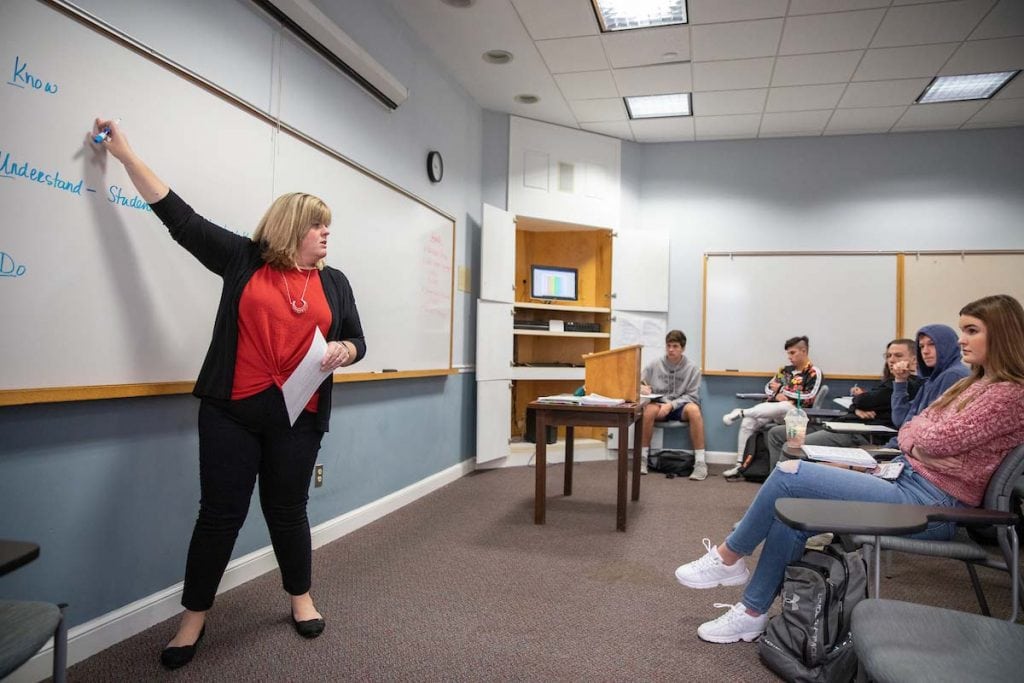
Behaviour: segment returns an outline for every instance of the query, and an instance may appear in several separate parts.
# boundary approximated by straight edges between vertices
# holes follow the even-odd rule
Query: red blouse
[[[283,271],[265,265],[256,271],[244,288],[239,305],[239,335],[232,391],[232,401],[250,397],[273,385],[281,387],[302,360],[308,350],[316,327],[326,336],[332,321],[332,315],[325,296],[318,271],[291,269]],[[317,412],[319,394],[315,392],[305,407],[306,411]],[[309,306],[301,315],[292,310],[291,300],[301,307],[303,297]]]

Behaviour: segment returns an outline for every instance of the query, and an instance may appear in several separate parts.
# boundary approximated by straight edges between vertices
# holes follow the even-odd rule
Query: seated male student
[[[809,341],[807,336],[798,336],[786,340],[784,347],[790,363],[782,367],[765,385],[766,401],[746,409],[735,409],[723,417],[724,424],[730,425],[738,419],[742,418],[737,441],[737,464],[722,474],[729,479],[737,475],[742,462],[745,443],[754,432],[772,422],[783,418],[798,400],[803,407],[811,406],[823,380],[822,372],[809,360]]]
[[[917,343],[911,339],[895,339],[888,343],[885,353],[885,362],[881,382],[866,390],[854,387],[852,391],[852,403],[846,415],[834,418],[838,422],[846,421],[885,426],[895,428],[892,419],[891,401],[894,381],[893,367],[897,364],[908,371],[906,379],[908,392],[911,397],[915,396],[921,382],[915,374]],[[858,447],[868,443],[868,438],[863,434],[831,432],[815,425],[809,425],[805,443],[812,445],[843,447]],[[769,429],[765,439],[770,455],[772,469],[781,460],[789,459],[782,451],[786,441],[786,425],[779,425]]]
[[[693,480],[704,480],[707,476],[703,424],[699,401],[700,371],[694,363],[684,355],[686,336],[681,330],[670,330],[665,337],[666,355],[644,368],[641,377],[641,394],[648,395],[653,393],[662,395],[644,407],[641,473],[646,474],[653,424],[657,421],[675,420],[688,422],[691,439],[694,448],[695,460],[694,468],[689,478]]]

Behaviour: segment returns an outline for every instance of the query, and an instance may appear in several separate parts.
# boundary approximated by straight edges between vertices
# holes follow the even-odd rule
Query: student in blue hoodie
[[[894,378],[891,402],[893,424],[897,429],[927,407],[955,383],[969,375],[969,369],[963,364],[958,339],[959,335],[949,326],[940,324],[929,324],[917,331],[917,372],[922,381],[916,395],[911,399],[908,393],[908,378],[912,372],[909,362],[897,363],[891,368]],[[885,447],[897,448],[896,436]]]

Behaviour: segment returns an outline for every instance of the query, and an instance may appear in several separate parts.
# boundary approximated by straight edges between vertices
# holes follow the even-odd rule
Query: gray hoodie
[[[661,358],[645,367],[641,376],[642,382],[651,387],[652,392],[662,394],[664,402],[671,402],[673,411],[687,403],[700,404],[699,391],[701,372],[697,367],[685,354],[681,361],[674,365],[669,362],[667,356]]]

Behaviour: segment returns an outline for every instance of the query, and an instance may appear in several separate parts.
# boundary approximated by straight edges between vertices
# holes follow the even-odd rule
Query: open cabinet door
[[[481,300],[477,300],[477,313],[476,378],[478,382],[500,379],[507,380],[512,379],[512,370],[514,335],[512,304]]]
[[[476,462],[479,464],[506,457],[510,454],[511,428],[511,405],[512,399],[511,382],[507,380],[477,381],[477,435]]]
[[[668,311],[669,271],[669,238],[666,231],[620,231],[614,236],[612,266],[612,301],[611,306],[614,310],[635,311]]]
[[[511,303],[515,301],[515,257],[516,253],[515,234],[515,222],[511,213],[484,203],[481,243],[481,263],[480,267],[481,289],[480,298],[484,300]]]

